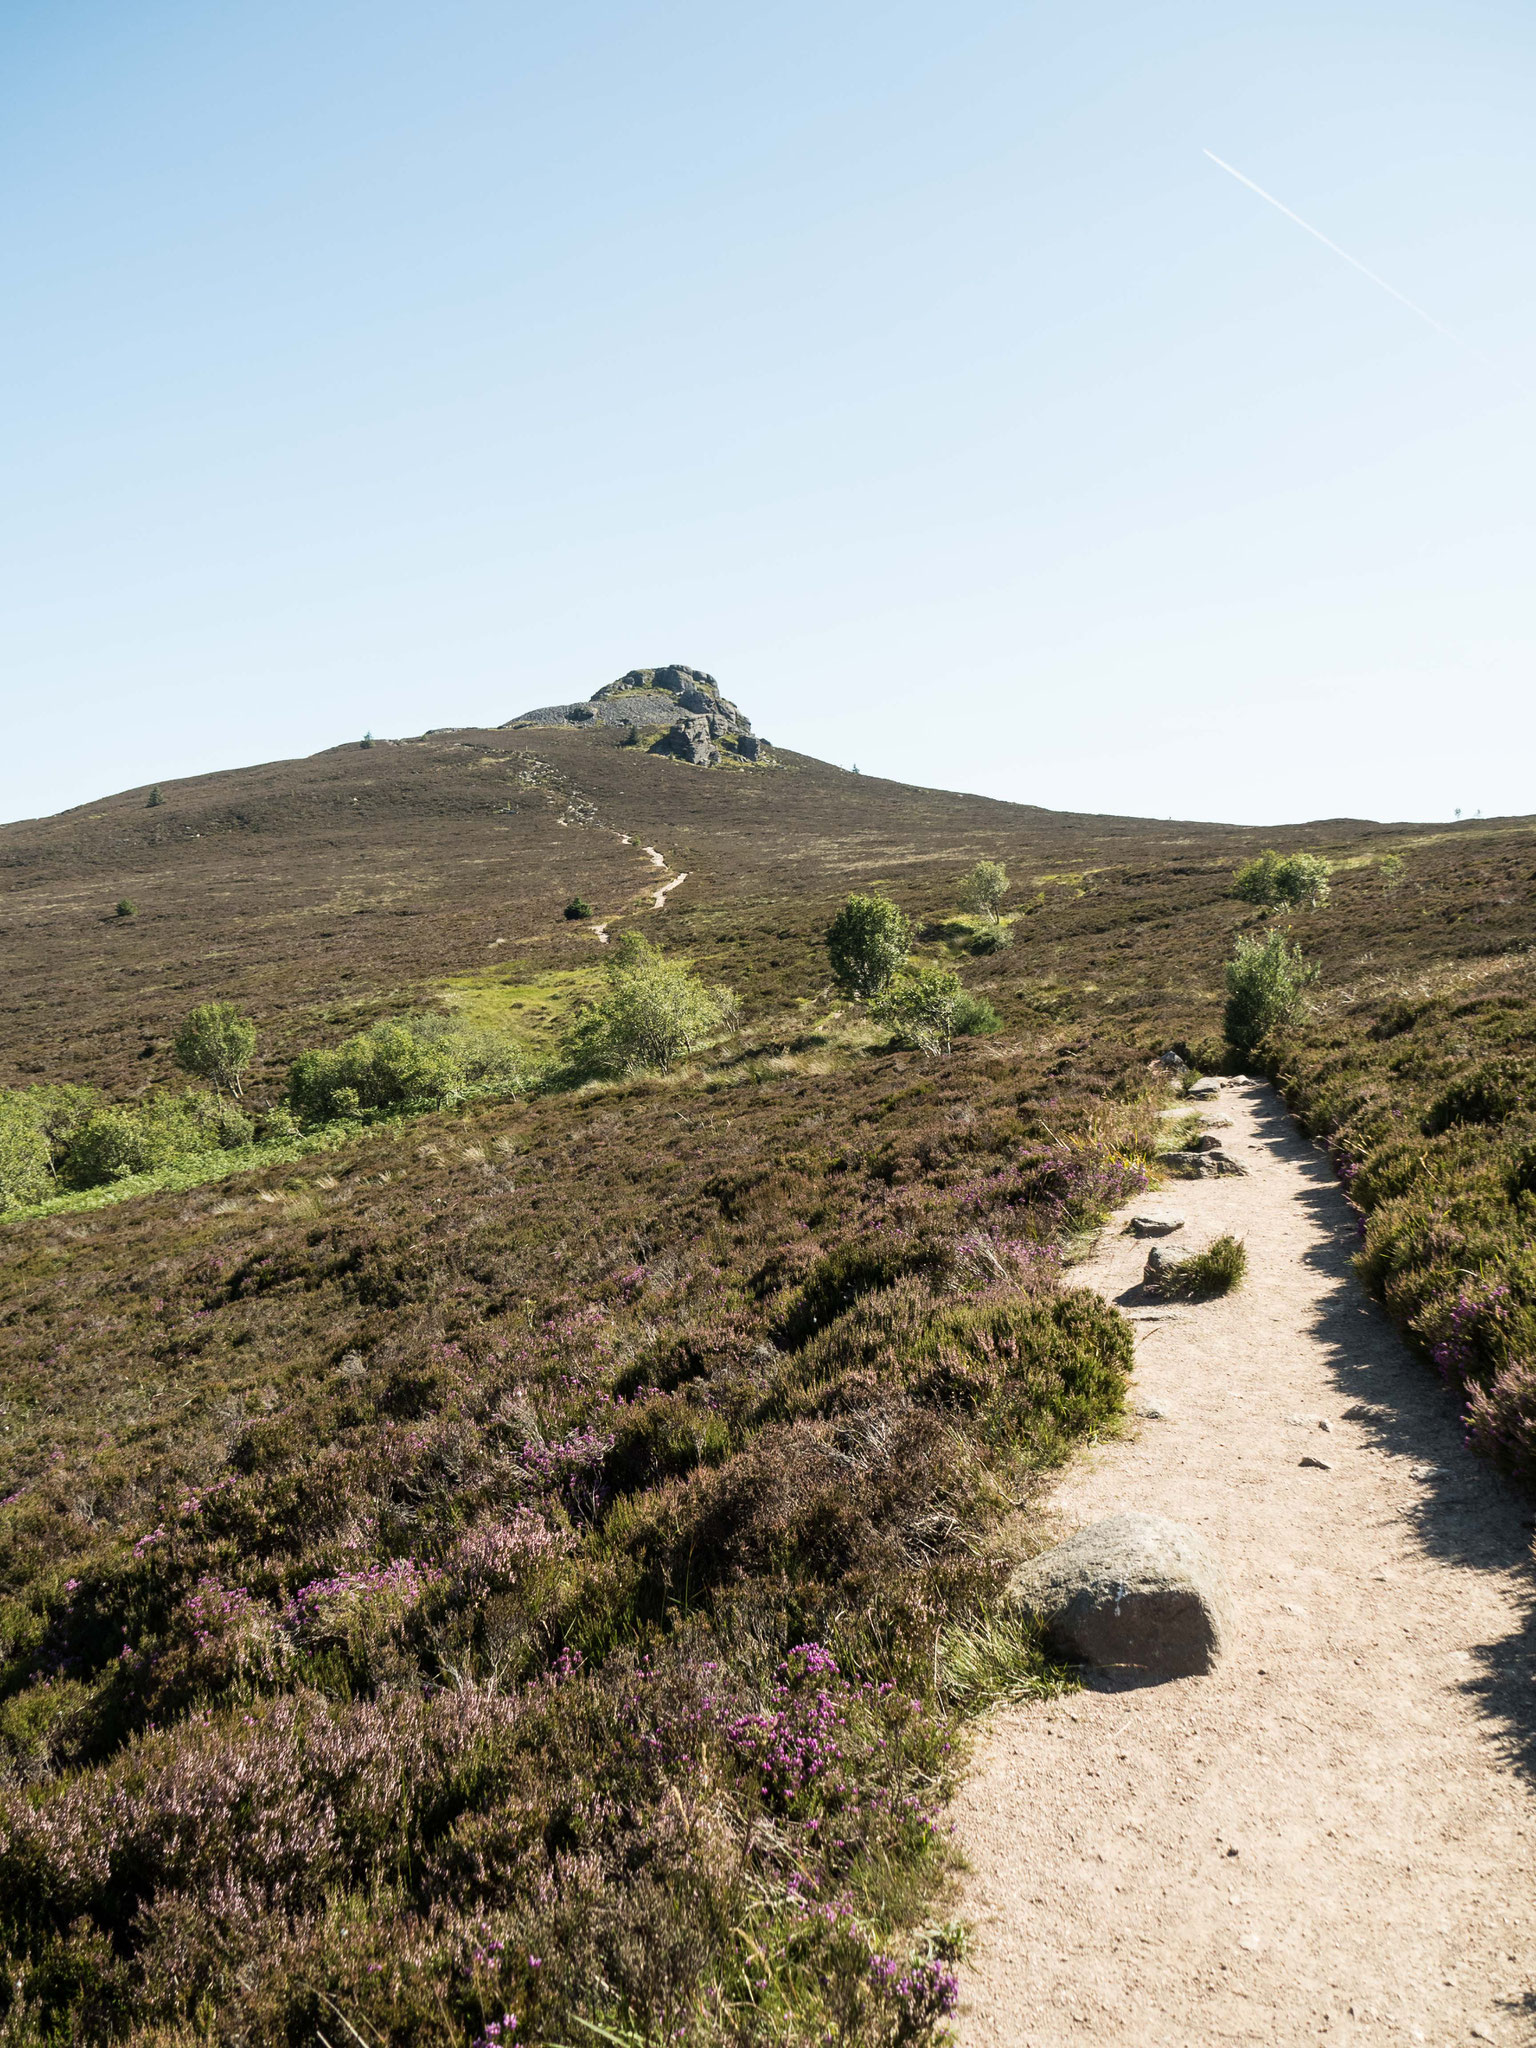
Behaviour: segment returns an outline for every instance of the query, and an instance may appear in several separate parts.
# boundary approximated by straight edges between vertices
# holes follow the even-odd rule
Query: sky
[[[769,739],[869,773],[1066,809],[1267,823],[1339,816],[1427,820],[1536,811],[1535,447],[1536,13],[1525,0],[998,4],[991,0],[561,1],[263,0],[258,8],[153,0],[9,0],[0,31],[0,819],[37,816],[123,788],[437,726],[494,724],[662,661],[707,669]],[[1212,163],[1231,163],[1451,331],[1442,333]]]

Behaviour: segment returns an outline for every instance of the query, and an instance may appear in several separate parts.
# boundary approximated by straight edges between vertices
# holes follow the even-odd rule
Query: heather
[[[351,2028],[391,2043],[571,2039],[581,2019],[629,2038],[922,2041],[953,2007],[958,1936],[943,1923],[944,1796],[977,1705],[1056,1682],[1033,1642],[993,1618],[1008,1559],[1004,1517],[1040,1474],[1119,1415],[1131,1343],[1121,1319],[1060,1270],[1061,1238],[1143,1184],[1152,1124],[1142,1055],[1108,1048],[1067,1077],[1019,1049],[926,1062],[876,1050],[826,1076],[783,1071],[724,1087],[646,1079],[379,1130],[314,1183],[181,1211],[174,1250],[143,1259],[155,1219],[138,1204],[74,1225],[67,1268],[41,1246],[5,1332],[9,1384],[34,1421],[3,1523],[6,1790],[0,1828],[0,1903],[15,2038],[282,2041]],[[65,1284],[72,1304],[46,1371],[23,1363]],[[130,1390],[104,1362],[128,1349],[153,1379]]]
[[[1360,1270],[1413,1342],[1463,1402],[1468,1442],[1509,1472],[1536,1478],[1536,983],[1528,956],[1516,956],[1378,982],[1340,994],[1301,1030],[1280,1036],[1273,1049],[1276,1077],[1307,1129],[1326,1138],[1337,1169],[1361,1215]]]

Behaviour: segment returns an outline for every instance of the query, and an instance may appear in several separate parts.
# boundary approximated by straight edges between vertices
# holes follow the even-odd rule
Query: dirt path
[[[689,878],[685,872],[676,876],[657,890],[654,897],[654,909],[659,910],[665,907],[666,900],[671,891],[682,885]]]
[[[1138,1284],[1147,1244],[1110,1230],[1083,1276],[1139,1319],[1134,1433],[1071,1468],[1055,1495],[1064,1529],[1119,1509],[1159,1511],[1198,1527],[1221,1553],[1232,1581],[1239,1640],[1214,1676],[1136,1687],[1103,1682],[1055,1704],[1001,1712],[991,1724],[955,1813],[972,1871],[963,1905],[977,1938],[963,1977],[963,2044],[1127,2043],[1139,2048],[1227,2043],[1536,2041],[1536,1671],[1527,1507],[1462,1446],[1453,1403],[1367,1299],[1348,1267],[1355,1231],[1327,1163],[1260,1084],[1229,1084],[1214,1109],[1251,1177],[1179,1183],[1133,1206],[1187,1217],[1177,1245],[1231,1229],[1248,1243],[1250,1279],[1234,1296],[1156,1319]]]

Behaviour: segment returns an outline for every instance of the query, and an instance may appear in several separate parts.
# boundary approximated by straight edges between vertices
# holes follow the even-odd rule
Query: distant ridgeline
[[[637,743],[696,765],[715,766],[725,759],[761,763],[768,754],[767,743],[752,734],[749,720],[721,693],[713,676],[675,664],[653,668],[634,669],[597,691],[590,700],[535,709],[508,722],[508,728],[609,724],[632,728]]]

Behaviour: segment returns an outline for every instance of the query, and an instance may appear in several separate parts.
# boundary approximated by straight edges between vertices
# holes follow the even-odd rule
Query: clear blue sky
[[[677,659],[711,670],[770,738],[868,771],[1055,806],[1246,820],[1536,811],[1533,455],[1536,451],[1536,13],[1527,0],[1052,5],[576,0],[260,0],[11,0],[0,21],[1,318],[0,817],[32,815],[145,781],[305,752],[358,735],[488,721],[590,691],[632,665]],[[1469,342],[1448,341],[1210,163],[1202,146],[1233,162]]]

